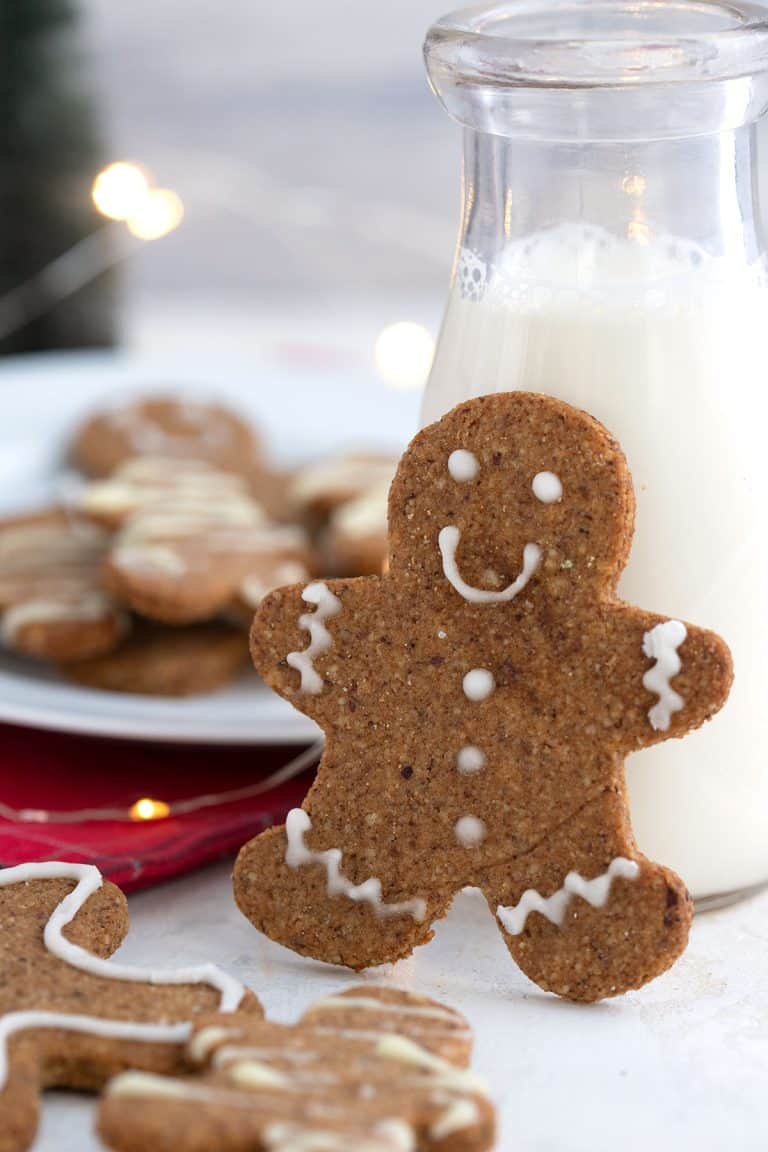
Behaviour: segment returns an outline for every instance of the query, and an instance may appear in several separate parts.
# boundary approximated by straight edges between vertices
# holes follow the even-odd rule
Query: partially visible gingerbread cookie
[[[495,1127],[494,1110],[480,1079],[467,1068],[472,1040],[466,1023],[458,1013],[431,1000],[390,989],[364,986],[318,1002],[292,1027],[255,1019],[214,1017],[200,1022],[187,1047],[188,1058],[203,1069],[197,1077],[182,1079],[128,1072],[110,1082],[102,1103],[98,1126],[101,1139],[116,1152],[246,1152],[483,1152],[493,1146]]]
[[[48,662],[67,663],[110,652],[120,644],[130,626],[127,614],[101,587],[100,570],[110,544],[109,534],[93,524],[72,521],[56,509],[39,514],[0,521],[0,641],[8,649]]]
[[[62,666],[61,671],[65,677],[84,686],[104,691],[168,697],[181,697],[205,694],[218,690],[238,677],[248,662],[248,644],[243,629],[219,621],[184,627],[172,627],[137,621],[131,634],[120,647],[110,653]]]
[[[72,447],[73,460],[89,476],[106,477],[128,459],[140,457],[158,457],[203,460],[223,470],[243,474],[249,471],[257,454],[257,441],[253,430],[244,419],[223,405],[160,395],[147,397],[97,413],[86,421],[76,435]]]
[[[400,463],[389,500],[390,566],[386,576],[324,582],[277,590],[262,602],[251,633],[254,663],[268,684],[324,728],[327,743],[313,788],[282,828],[270,829],[242,849],[233,875],[237,905],[261,931],[301,953],[357,969],[397,960],[430,939],[433,925],[463,886],[482,888],[513,958],[539,986],[575,1000],[592,1001],[640,986],[669,967],[686,946],[692,901],[679,877],[642,856],[632,836],[624,778],[624,758],[638,749],[688,733],[712,718],[728,698],[733,668],[727,645],[712,632],[623,604],[615,592],[631,546],[634,504],[630,475],[619,445],[591,416],[544,396],[509,392],[464,403],[415,438]]]
[[[339,576],[378,575],[384,570],[387,560],[387,507],[389,483],[372,488],[362,495],[339,506],[332,513],[324,538],[324,551],[329,572]]]
[[[261,1013],[259,1002],[238,981],[211,965],[167,971],[145,970],[106,960],[120,944],[128,928],[127,906],[121,891],[104,881],[92,865],[41,862],[0,871],[0,1152],[23,1152],[33,1140],[37,1124],[39,1094],[47,1087],[64,1087],[90,1091],[98,1090],[111,1076],[130,1067],[157,1073],[178,1073],[185,1069],[184,1047],[196,1017],[212,1011]]]
[[[316,462],[307,464],[297,470],[290,484],[290,496],[298,515],[313,529],[325,524],[336,508],[352,500],[356,500],[373,489],[389,485],[395,473],[397,460],[389,455],[370,452],[359,452],[335,456]]]
[[[300,527],[270,524],[261,506],[250,496],[246,481],[199,463],[147,459],[125,463],[109,480],[87,486],[79,498],[80,511],[100,521],[108,519],[121,525],[102,570],[105,588],[143,617],[174,624],[184,624],[208,620],[231,607],[258,602],[253,589],[269,590],[281,582],[280,572],[304,579],[311,560],[308,539]]]

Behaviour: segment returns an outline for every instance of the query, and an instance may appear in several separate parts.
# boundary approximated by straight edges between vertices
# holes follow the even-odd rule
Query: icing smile
[[[523,556],[523,568],[518,578],[501,591],[497,591],[475,588],[464,581],[459,571],[456,556],[461,537],[460,528],[449,524],[441,530],[438,539],[442,559],[444,575],[459,594],[466,600],[473,603],[486,604],[509,602],[515,598],[526,586],[539,567],[542,555],[541,549],[536,543],[530,543],[525,546]]]

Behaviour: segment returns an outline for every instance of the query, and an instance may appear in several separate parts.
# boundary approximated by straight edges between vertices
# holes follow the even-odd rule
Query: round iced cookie
[[[127,459],[146,456],[203,460],[231,472],[246,474],[251,470],[258,453],[257,439],[254,431],[245,420],[224,405],[164,395],[146,397],[96,413],[87,419],[76,434],[72,446],[73,462],[86,474],[95,477],[105,477]]]

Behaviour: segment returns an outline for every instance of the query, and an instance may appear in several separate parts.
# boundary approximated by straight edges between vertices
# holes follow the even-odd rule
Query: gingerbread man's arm
[[[605,713],[603,719],[606,731],[612,733],[623,750],[629,752],[672,738],[681,737],[710,720],[725,704],[733,681],[733,663],[728,646],[716,633],[676,620],[646,612],[623,603],[604,605],[596,622],[593,666],[604,686]]]
[[[370,585],[380,583],[379,577],[314,582],[276,589],[261,602],[251,628],[251,653],[255,667],[267,684],[301,711],[322,725],[350,709],[350,699],[354,700],[358,657],[365,642],[365,603]]]

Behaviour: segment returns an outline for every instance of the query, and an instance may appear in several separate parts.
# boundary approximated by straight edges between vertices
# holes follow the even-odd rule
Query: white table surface
[[[490,1083],[500,1118],[499,1148],[506,1152],[656,1152],[764,1152],[768,1145],[768,895],[696,919],[689,949],[676,968],[641,991],[596,1006],[575,1006],[539,992],[514,966],[480,895],[469,891],[458,897],[432,943],[395,967],[378,970],[362,979],[381,981],[446,1000],[466,1013],[476,1033],[476,1066]],[[228,862],[131,898],[132,931],[119,956],[127,962],[170,966],[216,960],[257,991],[271,1017],[290,1022],[316,998],[361,980],[356,975],[302,959],[263,937],[239,914],[230,896]],[[49,1095],[34,1152],[94,1152],[101,1147],[91,1131],[93,1105],[83,1098]]]

